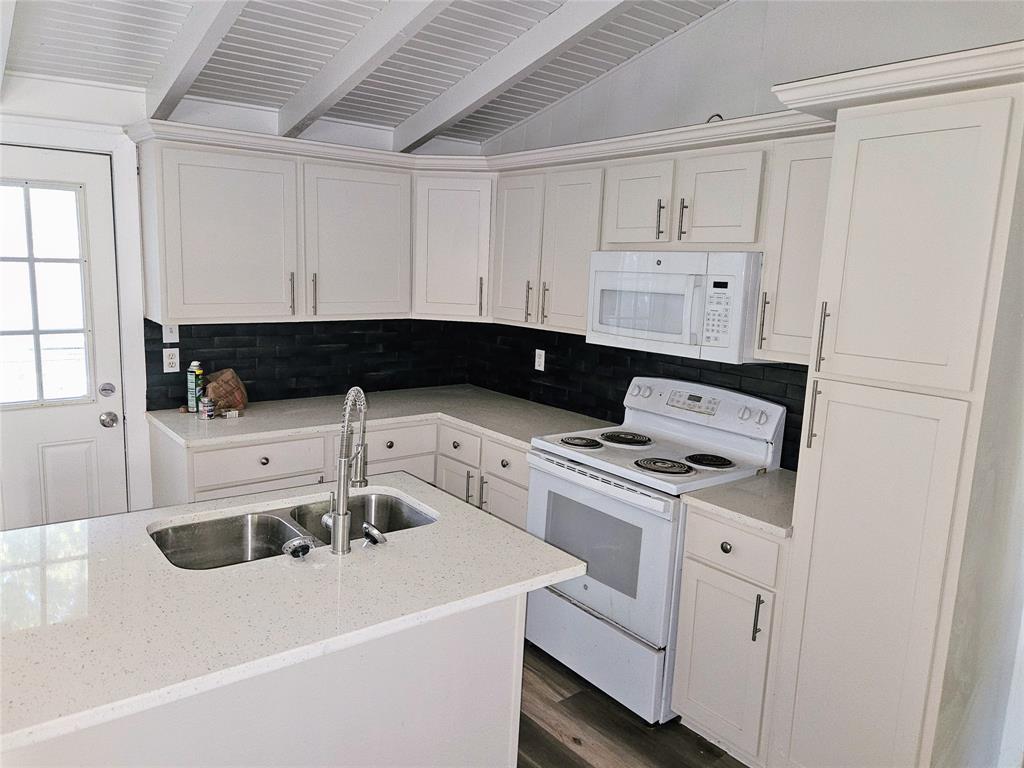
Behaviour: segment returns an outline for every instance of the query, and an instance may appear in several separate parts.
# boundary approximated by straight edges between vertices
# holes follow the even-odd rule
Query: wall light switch
[[[162,325],[163,343],[177,343],[179,340],[179,326],[175,324],[173,325]]]
[[[539,349],[535,349],[535,362],[534,364],[535,370],[544,372],[545,368],[545,350]]]
[[[172,373],[180,371],[180,360],[178,348],[165,348],[163,351],[163,373]]]

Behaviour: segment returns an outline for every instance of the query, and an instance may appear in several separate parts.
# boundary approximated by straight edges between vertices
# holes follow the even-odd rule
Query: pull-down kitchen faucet
[[[366,419],[367,405],[365,395],[360,387],[352,387],[346,395],[343,407],[343,421],[341,433],[341,442],[337,464],[337,490],[331,494],[331,511],[323,515],[323,524],[331,530],[331,550],[333,554],[348,554],[350,550],[350,521],[351,517],[348,507],[350,487],[358,488],[367,487],[366,472]],[[358,442],[354,447],[351,420],[353,409],[357,412],[359,420]]]

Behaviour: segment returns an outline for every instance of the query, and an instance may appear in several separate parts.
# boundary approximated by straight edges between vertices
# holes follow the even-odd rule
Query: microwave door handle
[[[703,333],[703,320],[705,312],[706,289],[705,284],[705,275],[693,275],[690,291],[691,301],[689,330],[690,344],[694,346],[700,346]]]

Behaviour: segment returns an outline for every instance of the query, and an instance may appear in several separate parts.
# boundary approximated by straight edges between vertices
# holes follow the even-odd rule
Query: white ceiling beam
[[[6,69],[6,64],[10,47],[15,7],[15,0],[0,0],[0,93],[2,93],[4,76]]]
[[[148,85],[146,95],[147,111],[153,119],[167,119],[190,88],[244,8],[246,0],[201,0],[194,3],[190,12]]]
[[[362,29],[301,89],[282,106],[279,112],[279,136],[297,137],[360,83],[375,69],[446,8],[453,0],[392,0]]]
[[[606,22],[610,16],[623,10],[629,0],[568,0],[562,6],[516,39],[464,78],[396,127],[394,133],[394,151],[405,151],[417,146],[472,112],[558,56]]]

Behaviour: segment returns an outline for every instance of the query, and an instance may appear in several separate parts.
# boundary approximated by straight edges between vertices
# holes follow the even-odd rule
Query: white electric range
[[[622,426],[534,438],[528,460],[531,469],[527,526],[530,533],[588,562],[587,575],[529,595],[526,637],[651,723],[671,720],[670,699],[685,511],[680,494],[779,468],[785,407],[736,392],[680,381],[637,377],[624,397],[625,415]]]

